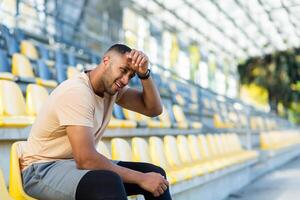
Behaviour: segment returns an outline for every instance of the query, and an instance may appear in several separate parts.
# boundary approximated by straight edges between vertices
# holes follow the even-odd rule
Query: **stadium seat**
[[[55,63],[56,73],[56,78],[58,83],[60,83],[67,79],[66,67],[63,63],[59,62],[57,62]]]
[[[20,43],[20,48],[21,54],[22,54],[31,60],[37,60],[38,58],[38,53],[36,48],[32,43],[31,41],[27,40],[22,40]]]
[[[173,109],[174,115],[176,120],[179,125],[180,128],[185,128],[192,127],[190,128],[200,129],[202,127],[202,123],[198,122],[188,122],[182,109],[179,105],[173,105]]]
[[[26,194],[23,188],[22,179],[21,175],[19,159],[20,151],[19,149],[22,144],[23,146],[25,142],[14,142],[11,148],[10,161],[10,168],[9,187],[9,192],[13,199],[20,200],[36,200],[27,194]]]
[[[36,78],[36,80],[39,85],[43,85],[47,87],[51,87],[53,88],[57,86],[57,82],[55,81],[49,68],[45,62],[46,61],[39,59],[41,60],[37,60],[38,72],[38,78]]]
[[[114,138],[111,140],[112,158],[112,159],[117,160],[129,161],[133,161],[131,148],[129,144],[125,139],[119,138]]]
[[[34,84],[30,84],[27,86],[26,93],[26,110],[28,115],[33,116],[37,116],[37,115],[40,110],[42,106],[45,102],[49,95],[47,89],[42,86]]]
[[[218,169],[215,167],[214,163],[210,161],[209,160],[209,156],[208,152],[204,155],[200,150],[200,145],[201,145],[196,135],[188,135],[187,137],[188,143],[188,147],[190,151],[193,161],[199,163],[199,164],[203,164],[206,170],[208,170],[208,172],[212,172]]]
[[[10,35],[6,38],[7,50],[8,48],[8,54],[11,56],[16,53],[19,53],[20,52],[19,45],[17,41],[14,36]]]
[[[118,106],[120,105],[114,104],[113,113],[114,116],[116,120],[120,121],[122,125],[120,126],[123,128],[133,128],[137,127],[137,122],[132,120],[126,120],[124,117],[123,110],[122,112],[122,107]]]
[[[208,165],[201,162],[201,159],[200,159],[195,162],[196,161],[192,159],[191,150],[189,146],[188,140],[186,136],[182,135],[178,135],[176,138],[176,142],[178,149],[179,155],[182,162],[186,165],[194,166],[202,170],[203,172],[203,174],[208,172],[209,170],[209,169]],[[172,140],[174,140],[173,137]]]
[[[40,43],[37,44],[37,45],[39,53],[39,57],[50,67],[52,67],[56,64],[55,63],[54,61],[50,59],[49,51],[46,47],[46,46]]]
[[[110,159],[112,158],[110,152],[108,148],[104,142],[100,140],[97,145],[96,147],[97,151],[103,155],[107,158]]]
[[[18,53],[14,53],[12,57],[12,73],[17,76],[18,76],[18,80],[22,82],[33,83],[35,83],[36,82],[32,67],[30,61],[23,55]]]
[[[180,158],[179,150],[177,144],[176,138],[174,136],[166,135],[168,136],[164,136],[164,147],[167,160],[171,167],[176,168],[174,169],[179,169],[184,167],[190,174],[193,177],[201,175],[204,175],[206,172],[203,166],[196,165],[192,165],[194,164],[188,162],[184,163]],[[184,151],[183,155],[185,162],[187,158],[185,152]]]
[[[1,167],[0,169],[0,199],[3,200],[13,200],[10,196],[7,190],[7,189],[4,178],[3,173]]]
[[[35,118],[30,116],[26,113],[26,107],[24,98],[20,89],[18,85],[14,82],[6,80],[0,80],[0,126],[11,127],[22,127],[30,125],[33,123]]]
[[[123,126],[122,120],[119,120],[115,118],[112,116],[111,117],[111,118],[107,127],[110,128],[122,128]]]
[[[179,182],[185,180],[189,179],[193,177],[185,168],[177,169],[171,167],[168,162],[165,153],[164,146],[163,142],[161,138],[155,136],[151,136],[149,139],[149,147],[150,157],[152,161],[152,163],[163,168],[165,170],[167,174],[167,178],[171,184],[174,184]]]
[[[213,118],[214,124],[215,127],[218,128],[233,128],[234,126],[234,124],[225,121],[224,118],[222,118],[220,114],[214,114]]]
[[[8,80],[12,80],[12,81],[16,80],[16,76],[14,76],[11,72],[11,65],[9,63],[7,52],[1,49],[0,50],[0,79]]]
[[[172,123],[171,122],[170,117],[167,110],[165,106],[163,106],[163,110],[162,114],[158,116],[159,120],[164,124],[164,127],[169,128],[170,128]]]

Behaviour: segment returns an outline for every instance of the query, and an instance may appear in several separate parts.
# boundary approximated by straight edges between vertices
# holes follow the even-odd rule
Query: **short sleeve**
[[[80,87],[76,88],[73,88],[62,94],[57,102],[57,106],[56,104],[55,109],[59,122],[60,127],[61,126],[68,125],[75,125],[93,127],[94,105],[94,100],[92,95],[89,91],[84,88],[78,88]]]
[[[129,88],[129,86],[127,85],[121,89],[118,93],[116,98],[116,102],[118,102],[122,96]]]

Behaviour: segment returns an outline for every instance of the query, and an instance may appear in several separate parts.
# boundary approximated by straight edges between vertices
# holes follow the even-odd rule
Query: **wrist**
[[[144,80],[149,78],[151,73],[151,70],[149,69],[148,68],[146,72],[141,74],[142,73],[137,73],[138,78]]]

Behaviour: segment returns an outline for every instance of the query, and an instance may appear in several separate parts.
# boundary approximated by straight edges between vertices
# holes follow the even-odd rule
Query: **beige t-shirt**
[[[88,77],[85,72],[60,84],[50,95],[43,106],[38,115],[35,122],[32,127],[30,134],[26,143],[22,145],[20,161],[23,170],[33,163],[52,161],[63,159],[69,159],[73,158],[71,146],[66,133],[66,125],[77,125],[91,127],[93,130],[93,134],[96,144],[100,139],[109,121],[112,113],[113,105],[122,95],[128,87],[125,87],[116,94],[112,96],[105,93],[103,98],[96,95],[93,91]]]

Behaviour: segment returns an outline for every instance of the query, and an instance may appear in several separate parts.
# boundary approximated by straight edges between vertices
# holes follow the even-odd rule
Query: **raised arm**
[[[159,93],[150,75],[147,79],[141,79],[143,90],[139,91],[135,89],[130,88],[125,92],[117,103],[121,106],[130,110],[152,117],[156,116],[162,113],[162,105]],[[128,66],[137,74],[141,77],[145,77],[147,75],[148,71],[149,60],[147,56],[143,52],[135,50],[133,50],[127,55],[128,59]]]

